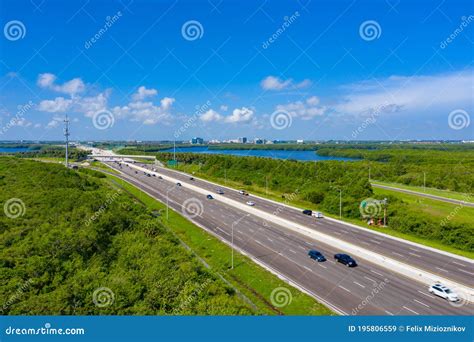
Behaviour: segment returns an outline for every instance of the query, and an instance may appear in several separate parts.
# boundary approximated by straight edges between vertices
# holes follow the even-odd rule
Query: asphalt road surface
[[[349,268],[334,261],[333,254],[344,252],[322,242],[294,232],[272,222],[265,221],[258,217],[216,200],[208,199],[203,195],[167,180],[156,177],[150,177],[127,166],[120,167],[109,161],[110,166],[122,172],[121,177],[177,211],[187,215],[193,221],[224,241],[229,243],[233,240],[235,247],[275,272],[290,280],[319,300],[342,314],[369,315],[472,315],[474,311],[474,304],[464,302],[452,304],[429,293],[426,285],[404,277],[367,260],[357,259],[359,267]],[[320,220],[302,215],[298,210],[293,210],[265,200],[261,200],[252,196],[244,196],[235,191],[226,190],[224,195],[243,202],[250,200],[254,201],[259,209],[273,212],[278,209],[278,214],[327,233],[332,233],[353,243],[368,239],[371,249],[378,250],[388,248],[387,253],[401,244],[363,231],[352,231],[354,228],[328,221],[324,219]],[[445,263],[433,265],[444,266],[453,265],[467,272],[473,272],[471,264],[442,255],[435,255]],[[309,258],[307,254],[310,249],[318,249],[328,258],[326,262],[319,263]],[[161,167],[158,172],[164,175],[171,175],[175,178],[182,177],[183,181],[190,182],[189,177]],[[216,187],[206,182],[195,179],[193,184],[208,189],[210,194],[215,194]],[[433,252],[414,249],[409,251],[415,253],[420,257],[406,256],[411,261],[425,258],[425,253]],[[184,201],[195,204],[198,216],[183,208]],[[462,279],[470,284],[469,278],[455,272]],[[156,166],[142,165],[150,168]],[[459,264],[452,264],[455,260]]]

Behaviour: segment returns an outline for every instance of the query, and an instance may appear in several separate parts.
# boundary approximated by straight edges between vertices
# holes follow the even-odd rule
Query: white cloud
[[[277,105],[276,108],[277,111],[285,111],[289,113],[293,117],[300,118],[304,120],[309,120],[317,116],[322,116],[326,112],[327,108],[324,106],[319,106],[320,101],[318,97],[313,96],[303,101],[297,101],[282,105]]]
[[[217,112],[211,109],[204,113],[200,116],[200,120],[204,121],[205,122],[221,121],[223,118],[224,117]]]
[[[311,86],[312,82],[308,79],[304,79],[304,80],[298,83],[294,83],[293,79],[283,80],[277,77],[273,76],[269,76],[264,79],[260,82],[261,87],[265,90],[281,90],[289,88],[298,89],[306,88]]]
[[[52,129],[58,127],[61,122],[62,120],[63,122],[63,118],[59,117],[53,117],[52,119],[46,126],[47,129]]]
[[[130,102],[127,106],[117,106],[112,109],[113,114],[119,117],[124,118],[128,118],[132,121],[136,121],[141,122],[146,125],[151,125],[161,122],[167,121],[171,117],[170,110],[176,99],[165,97],[160,102],[159,107],[151,102],[135,101]]]
[[[228,110],[228,106],[226,105],[221,105],[220,108],[221,111],[227,111]]]
[[[57,112],[64,112],[68,110],[70,108],[73,101],[69,99],[65,99],[64,97],[58,97],[53,100],[44,100],[39,103],[38,109],[39,111],[56,113]]]
[[[74,101],[74,111],[84,113],[88,117],[93,117],[96,112],[102,110],[107,109],[108,99],[112,90],[109,89],[105,91],[94,96],[85,97],[81,98],[76,98]]]
[[[21,118],[17,120],[14,125],[16,126],[23,127],[28,127],[32,125],[32,124],[29,120],[28,122],[25,118]]]
[[[225,117],[224,121],[230,123],[248,123],[254,120],[254,111],[248,108],[244,107],[241,108],[238,108],[234,109],[231,115],[226,117]]]
[[[144,86],[140,86],[135,94],[132,95],[132,98],[134,101],[138,101],[143,100],[148,97],[157,95],[158,91],[157,90],[152,88],[148,89]]]
[[[339,113],[359,115],[369,114],[377,110],[386,113],[390,113],[402,111],[414,112],[438,110],[442,108],[457,108],[469,105],[472,98],[472,89],[474,82],[472,70],[461,72],[428,76],[423,75],[410,77],[402,76],[392,76],[385,79],[367,81],[348,85],[342,88],[346,93],[334,108]]]
[[[281,90],[287,87],[292,83],[292,79],[286,80],[284,81],[277,77],[271,76],[269,76],[260,82],[261,86],[264,90]]]
[[[42,88],[50,89],[54,91],[68,94],[73,97],[75,94],[83,92],[85,89],[85,85],[83,81],[79,78],[75,78],[66,82],[61,85],[55,83],[57,78],[54,74],[48,73],[44,73],[39,75],[37,82],[38,86]]]

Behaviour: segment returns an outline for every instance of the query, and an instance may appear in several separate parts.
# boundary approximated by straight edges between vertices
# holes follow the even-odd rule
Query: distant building
[[[191,139],[191,144],[203,144],[204,142],[204,140],[203,139],[198,137],[195,137]]]
[[[247,138],[245,137],[239,137],[238,140],[239,143],[245,143],[243,144],[247,143]]]
[[[255,138],[254,141],[255,144],[264,144],[265,140],[264,142],[264,139],[259,138]]]
[[[299,139],[295,142],[298,144],[303,144],[304,142],[304,140],[300,139]]]

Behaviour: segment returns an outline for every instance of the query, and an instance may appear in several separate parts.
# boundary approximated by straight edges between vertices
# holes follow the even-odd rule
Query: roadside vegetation
[[[336,217],[339,215],[339,190],[341,190],[342,216],[348,220],[392,235],[403,236],[412,240],[463,255],[474,255],[474,229],[473,218],[467,223],[456,218],[458,211],[467,208],[456,209],[456,205],[450,205],[454,214],[444,217],[427,212],[393,192],[389,193],[374,192],[367,177],[367,166],[366,162],[328,161],[314,163],[276,160],[267,158],[241,157],[225,155],[214,155],[182,153],[177,155],[179,169],[223,184],[230,181],[250,191],[259,189],[259,193],[264,195],[268,192],[275,194],[278,200],[293,203],[305,204],[312,209],[318,209]],[[361,210],[361,202],[366,201],[379,200],[388,199],[387,214],[387,227],[383,228],[377,225],[383,219],[384,207],[380,202],[375,202],[368,211]],[[172,158],[172,153],[158,153],[157,158],[164,162]],[[374,219],[375,225],[367,226],[368,217]]]
[[[5,209],[0,216],[0,295],[2,302],[0,308],[3,315],[93,315],[106,314],[129,315],[205,314],[222,315],[253,314],[260,313],[238,296],[233,288],[222,281],[213,270],[208,269],[191,253],[182,246],[179,241],[153,212],[120,188],[112,187],[100,172],[89,170],[69,170],[58,164],[44,163],[19,158],[1,157],[0,162],[0,202]]]

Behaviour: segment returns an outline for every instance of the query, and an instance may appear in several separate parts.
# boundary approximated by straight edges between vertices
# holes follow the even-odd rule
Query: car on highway
[[[181,186],[181,184],[182,183],[178,182],[177,181],[176,186]]]
[[[243,190],[239,190],[239,194],[247,196],[250,195],[245,191]]]
[[[449,288],[446,286],[440,283],[435,283],[429,287],[429,292],[433,294],[448,300],[448,301],[455,302],[460,300],[458,295]]]
[[[146,173],[147,177],[151,177],[151,174],[147,173],[147,175]]]
[[[310,250],[308,253],[308,254],[310,258],[315,260],[319,262],[323,262],[327,260],[326,259],[322,253],[316,250]]]
[[[162,176],[158,176],[159,179],[163,179]]]
[[[356,267],[357,265],[356,261],[350,256],[346,254],[342,254],[342,253],[340,254],[335,254],[334,256],[335,260],[349,267]]]
[[[156,174],[152,174],[153,177],[156,177]]]
[[[255,206],[255,203],[252,201],[247,201],[246,204],[250,206]]]
[[[193,181],[194,179],[194,177],[190,177],[189,180]]]
[[[207,197],[207,199],[213,199],[213,196],[209,194],[205,197]]]
[[[224,195],[224,191],[221,189],[217,189],[216,191],[217,193],[222,195],[223,193]]]
[[[323,214],[320,212],[313,212],[312,215],[313,217],[318,218],[323,218]]]
[[[138,174],[138,171],[135,171],[135,174]]]
[[[312,214],[312,210],[306,209],[302,211],[303,214],[311,216]]]

